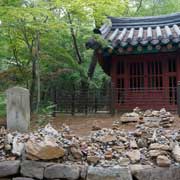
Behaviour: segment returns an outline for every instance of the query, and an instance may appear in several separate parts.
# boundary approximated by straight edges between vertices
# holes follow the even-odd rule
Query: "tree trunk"
[[[36,59],[33,58],[32,63],[32,78],[30,90],[30,103],[31,113],[33,110],[33,101],[35,92],[36,78]]]
[[[96,55],[97,51],[98,50],[94,50],[91,60],[88,70],[88,76],[91,80],[94,74],[97,63],[97,59],[98,60]]]
[[[40,95],[41,91],[41,87],[40,84],[41,86],[40,77],[40,68],[39,55],[40,45],[39,36],[39,32],[37,32],[36,37],[36,48],[35,55],[37,64],[36,67],[37,84],[37,97],[36,112],[40,111],[39,110],[40,100],[41,93]]]

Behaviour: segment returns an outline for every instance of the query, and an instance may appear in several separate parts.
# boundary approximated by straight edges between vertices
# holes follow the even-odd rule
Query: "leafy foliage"
[[[92,50],[87,50],[85,44],[90,37],[94,37],[98,41],[106,47],[108,42],[103,41],[99,36],[93,34],[93,29],[101,26],[107,20],[107,16],[139,16],[164,14],[180,11],[180,0],[99,0],[51,0],[0,0],[0,18],[1,22],[0,35],[0,62],[1,92],[11,86],[16,85],[20,85],[30,89],[33,103],[38,105],[41,93],[46,92],[53,87],[57,87],[67,89],[80,88],[85,81],[90,88],[101,88],[109,79],[98,65],[92,79],[88,79],[88,70],[93,52]]]

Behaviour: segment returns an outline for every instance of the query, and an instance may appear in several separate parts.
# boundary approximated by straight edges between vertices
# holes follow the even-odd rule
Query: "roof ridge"
[[[156,16],[146,16],[142,17],[144,16],[129,17],[115,17],[109,16],[107,17],[111,20],[137,20],[135,19],[143,20],[148,19],[146,20],[159,19],[173,18],[178,17],[180,18],[180,12],[175,12],[177,13],[165,14],[164,14]]]

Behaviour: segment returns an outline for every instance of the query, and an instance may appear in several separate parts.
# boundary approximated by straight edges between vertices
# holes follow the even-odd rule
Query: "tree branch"
[[[80,53],[79,50],[78,46],[77,41],[73,27],[73,25],[70,13],[68,11],[67,13],[70,26],[71,35],[72,37],[75,50],[78,60],[78,63],[81,64],[82,62],[82,58]]]
[[[142,6],[142,4],[143,0],[140,0],[139,4],[137,8],[136,12],[137,14]]]

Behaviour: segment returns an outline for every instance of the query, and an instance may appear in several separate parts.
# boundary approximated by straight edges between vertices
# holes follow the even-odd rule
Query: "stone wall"
[[[58,180],[146,180],[180,180],[180,167],[176,166],[168,168],[150,168],[146,165],[132,165],[129,167],[122,167],[118,166],[110,167],[98,167],[82,165],[72,164],[51,163],[35,161],[27,161],[29,160],[22,161],[17,160],[13,161],[6,161],[0,162],[0,180],[36,180],[34,179],[41,180],[52,180],[50,179]]]

